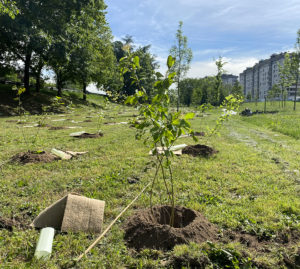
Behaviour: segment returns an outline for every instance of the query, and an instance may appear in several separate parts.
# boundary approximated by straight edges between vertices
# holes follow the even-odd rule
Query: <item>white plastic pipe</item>
[[[39,237],[35,252],[34,256],[38,259],[42,259],[46,260],[50,258],[52,250],[52,245],[55,231],[54,228],[48,227],[42,229]]]
[[[188,145],[184,144],[179,144],[181,145],[176,145],[171,147],[170,150],[173,151],[179,150],[184,148]]]

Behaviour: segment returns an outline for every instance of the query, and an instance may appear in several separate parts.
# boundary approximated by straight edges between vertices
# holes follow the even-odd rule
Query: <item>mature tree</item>
[[[207,77],[198,79],[194,79],[193,84],[192,103],[192,104],[196,105],[209,104],[214,103],[213,94],[213,90],[215,86],[215,78],[210,76],[211,77]]]
[[[120,41],[117,41],[113,42],[113,50],[118,63],[121,58],[125,57],[126,54],[124,48],[124,44]]]
[[[0,0],[0,14],[7,14],[10,18],[14,19],[15,17],[19,12],[18,8],[17,7],[15,2],[10,0]]]
[[[39,52],[41,44],[47,44],[49,47],[49,42],[52,43],[52,40],[59,39],[59,36],[66,30],[66,26],[72,18],[78,16],[84,7],[95,2],[94,0],[50,0],[52,1],[44,0],[14,0],[19,11],[19,13],[14,20],[6,15],[0,15],[0,38],[1,42],[0,47],[0,52],[5,54],[8,59],[12,59],[16,61],[22,61],[23,63],[24,76],[23,81],[27,93],[29,93],[29,83],[30,69],[32,65],[33,56]],[[60,40],[60,42],[64,42],[64,40]]]
[[[148,96],[151,99],[154,94],[154,85],[153,87],[155,80],[155,70],[159,68],[159,66],[155,59],[155,56],[150,53],[150,45],[146,45],[148,46],[141,47],[137,49],[134,53],[134,55],[138,56],[140,61],[140,66],[142,67],[138,70],[137,75],[141,78],[142,78],[140,82],[142,87],[145,89]]]
[[[184,79],[179,82],[179,86],[181,90],[180,101],[180,103],[189,106],[192,102],[192,98],[194,90],[198,85],[197,85],[199,81],[198,79],[189,78],[185,78],[187,79]],[[199,96],[198,97],[199,99]]]
[[[187,37],[183,35],[182,27],[183,23],[184,22],[180,21],[179,24],[176,35],[176,40],[177,44],[175,45],[170,49],[170,53],[175,60],[175,63],[171,70],[176,72],[176,76],[175,79],[177,86],[177,111],[179,111],[180,101],[180,83],[181,79],[185,76],[187,72],[190,68],[190,64],[192,59],[192,51],[187,45]]]
[[[140,80],[139,82],[146,91],[148,96],[151,98],[154,89],[153,86],[155,79],[155,71],[159,66],[156,60],[154,55],[150,51],[150,45],[145,46],[135,49],[134,43],[132,37],[127,35],[122,39],[124,43],[120,41],[116,41],[113,43],[114,51],[116,58],[119,62],[121,58],[125,57],[130,53],[133,57],[138,55],[139,59],[139,63],[140,67],[136,72]],[[133,83],[135,83],[132,78],[131,72],[126,72],[122,74],[123,85],[121,88],[120,93],[126,95],[134,95],[136,87],[133,87]]]
[[[230,91],[230,93],[237,97],[238,96],[243,96],[243,92],[241,84],[236,80],[233,85]]]
[[[106,22],[104,11],[106,7],[102,1],[97,1],[98,5],[95,9],[95,6],[85,8],[81,16],[71,23],[70,30],[70,38],[72,42],[70,45],[71,49],[70,54],[70,64],[69,68],[72,79],[82,85],[83,93],[83,100],[86,100],[86,88],[90,82],[96,82],[99,84],[105,84],[104,81],[108,79],[110,75],[110,71],[113,67],[114,61],[114,56],[111,41],[112,38],[109,26]],[[77,45],[73,47],[74,42]]]

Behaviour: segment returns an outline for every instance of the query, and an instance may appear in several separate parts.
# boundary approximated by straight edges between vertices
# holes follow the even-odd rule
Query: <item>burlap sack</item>
[[[80,231],[94,233],[100,233],[102,228],[104,211],[105,201],[88,198],[81,196],[72,194],[68,194],[68,195],[59,200],[44,210],[36,217],[31,225],[37,228],[52,227],[57,230],[66,231],[78,232]]]

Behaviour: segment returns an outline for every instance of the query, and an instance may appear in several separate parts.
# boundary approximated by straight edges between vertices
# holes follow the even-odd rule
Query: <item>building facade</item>
[[[222,74],[221,77],[222,81],[224,84],[233,86],[236,81],[238,81],[238,76],[237,76],[230,74]]]
[[[247,99],[255,100],[257,99],[262,101],[268,95],[268,91],[272,88],[272,86],[280,82],[280,78],[278,65],[283,65],[284,59],[286,53],[281,53],[279,54],[274,54],[268,59],[262,60],[257,63],[252,67],[245,70],[239,75],[239,81],[242,86],[244,94]],[[288,90],[288,98],[293,97],[295,93],[295,86],[291,86]]]

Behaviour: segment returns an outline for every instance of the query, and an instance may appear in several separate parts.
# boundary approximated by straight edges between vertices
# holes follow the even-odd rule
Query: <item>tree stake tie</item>
[[[135,198],[125,207],[122,211],[109,225],[104,231],[81,255],[76,259],[75,260],[76,263],[80,261],[95,245],[99,242],[110,229],[114,224],[127,210],[142,194],[147,188],[151,183],[150,181]]]

